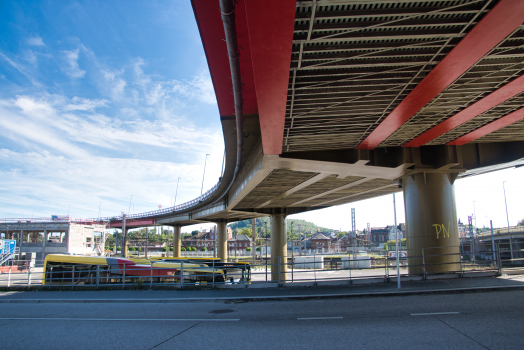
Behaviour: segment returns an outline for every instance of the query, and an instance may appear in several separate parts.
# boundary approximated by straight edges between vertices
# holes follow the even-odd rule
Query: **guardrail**
[[[125,289],[186,288],[220,288],[224,285],[232,286],[246,284],[255,285],[269,283],[277,284],[290,283],[351,283],[389,282],[397,278],[396,258],[372,256],[359,256],[355,260],[352,253],[329,255],[300,256],[290,257],[285,261],[271,262],[270,257],[261,256],[256,264],[252,264],[251,257],[246,256],[228,260],[244,266],[243,273],[236,271],[224,277],[221,268],[214,266],[214,261],[206,267],[199,268],[182,263],[175,273],[172,268],[161,268],[150,266],[146,274],[143,266],[139,268],[128,268],[124,266],[122,273],[118,276],[112,275],[110,269],[102,266],[79,270],[72,265],[60,271],[54,270],[48,271],[48,281],[43,285],[43,261],[37,261],[33,266],[30,260],[12,260],[0,267],[0,289],[80,289],[120,288]],[[509,250],[497,248],[494,261],[492,251],[463,252],[456,254],[441,254],[437,248],[425,248],[419,256],[410,255],[418,264],[409,265],[407,259],[400,259],[399,271],[401,279],[425,279],[444,274],[449,275],[462,276],[467,273],[486,272],[495,275],[512,271],[524,272],[524,250],[514,250],[514,259],[509,258]],[[449,262],[435,263],[435,257],[443,257],[452,258]],[[420,273],[409,272],[417,269]]]

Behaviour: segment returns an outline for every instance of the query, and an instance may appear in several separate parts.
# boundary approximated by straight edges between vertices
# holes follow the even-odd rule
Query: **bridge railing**
[[[159,216],[169,214],[191,208],[204,201],[211,197],[213,193],[217,190],[220,184],[220,180],[211,188],[200,196],[190,201],[174,206],[160,209],[152,211],[134,214],[126,215],[126,219],[138,219]],[[109,221],[114,220],[123,220],[123,216],[116,216],[108,217],[100,219],[85,219],[86,222],[90,220],[95,221],[105,220]]]

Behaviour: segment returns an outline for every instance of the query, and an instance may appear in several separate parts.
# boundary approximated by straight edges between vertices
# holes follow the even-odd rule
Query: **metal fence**
[[[243,287],[247,284],[254,286],[266,283],[282,284],[286,283],[305,284],[320,283],[363,283],[386,282],[396,280],[397,274],[396,258],[385,256],[355,256],[351,253],[346,254],[297,256],[271,262],[271,257],[259,256],[255,263],[247,256],[228,260],[236,263],[237,268],[228,270],[217,266],[212,262],[203,267],[197,267],[188,263],[181,263],[178,268],[159,268],[152,265],[129,268],[124,267],[117,275],[107,267],[94,265],[89,268],[79,268],[74,265],[64,265],[58,270],[51,268],[44,274],[43,261],[11,260],[0,266],[0,289],[59,289],[63,290],[88,289],[109,289],[204,288]],[[513,250],[513,260],[508,249],[502,249],[498,247],[494,252],[490,250],[452,254],[443,254],[440,248],[424,248],[419,255],[408,251],[411,266],[406,259],[400,259],[399,274],[402,279],[420,279],[457,276],[463,276],[470,273],[486,272],[496,276],[505,273],[524,273],[524,250]]]

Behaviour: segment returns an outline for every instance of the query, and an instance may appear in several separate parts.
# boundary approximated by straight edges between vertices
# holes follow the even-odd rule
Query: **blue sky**
[[[0,126],[3,131],[0,137],[0,168],[2,179],[0,191],[2,217],[44,217],[58,213],[81,217],[97,217],[101,203],[101,215],[114,215],[129,208],[130,199],[133,194],[131,213],[155,209],[158,205],[169,206],[174,201],[177,181],[181,177],[177,200],[179,204],[194,198],[200,193],[205,154],[209,153],[204,190],[211,187],[218,179],[223,157],[223,141],[216,102],[202,46],[190,3],[185,1],[91,1],[87,2],[51,1],[0,1]]]
[[[0,5],[0,207],[0,218],[45,217],[55,214],[84,218],[118,214],[122,211],[141,212],[172,205],[176,194],[178,204],[196,198],[200,193],[205,156],[209,152],[203,191],[214,185],[220,175],[223,153],[223,142],[218,110],[201,41],[189,1],[19,1],[1,0]],[[522,206],[524,172],[522,168],[457,182],[457,202],[459,217],[464,221],[473,210],[472,203],[475,199],[477,219],[490,214],[499,226],[506,223],[501,181],[506,180],[511,224],[524,217]],[[393,221],[391,200],[389,196],[296,216],[315,222],[325,227],[348,229],[350,225],[349,212],[351,207],[357,207],[357,226],[361,228],[371,221],[372,226],[388,225]],[[402,196],[397,194],[399,222],[403,222]],[[176,193],[177,180],[180,176],[180,187]]]

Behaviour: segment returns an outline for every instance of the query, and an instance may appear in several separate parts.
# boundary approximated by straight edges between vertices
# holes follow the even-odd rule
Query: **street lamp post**
[[[477,228],[476,214],[475,205],[475,199],[473,202],[474,212],[475,227],[475,231]]]
[[[206,154],[205,163],[204,167],[203,178],[201,190],[201,198],[202,200],[203,188],[204,181],[205,175],[205,171],[207,163],[207,157],[211,154]]]
[[[177,184],[176,192],[175,194],[175,198],[173,206],[173,209],[176,205],[176,201],[178,189],[180,177],[178,177]]]
[[[505,203],[506,214],[507,220],[508,234],[510,234],[510,249],[511,257],[512,261],[514,258],[513,254],[512,235],[510,232],[509,218],[508,214],[508,210],[506,196],[505,189],[505,185],[504,185],[506,181],[503,181],[503,188]]]

